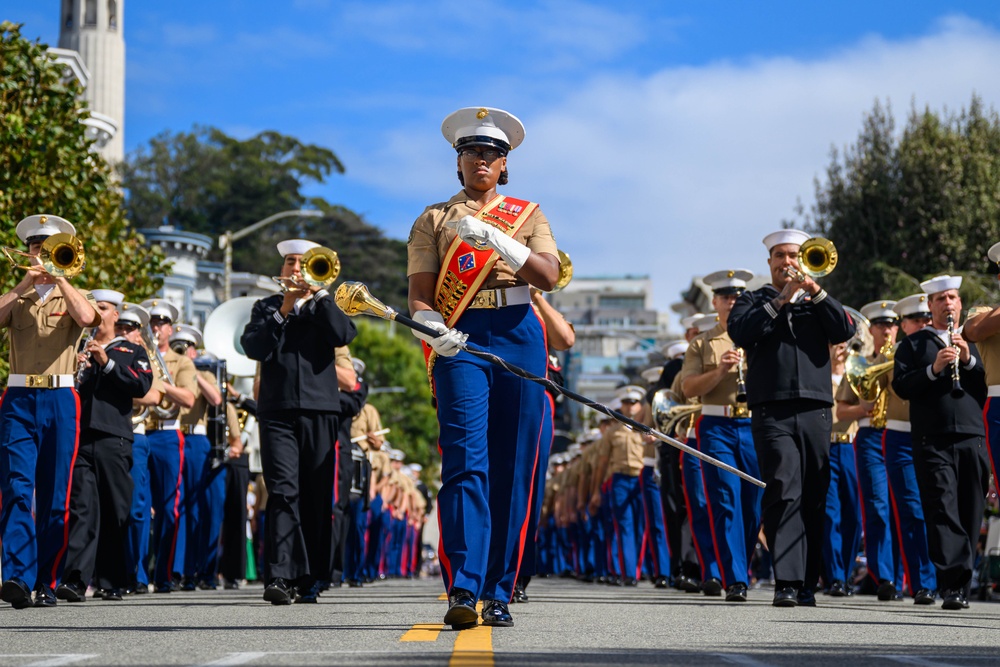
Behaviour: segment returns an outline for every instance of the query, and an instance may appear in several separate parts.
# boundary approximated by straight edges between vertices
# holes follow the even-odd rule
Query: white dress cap
[[[16,228],[16,232],[21,241],[27,243],[27,239],[38,236],[43,236],[47,237],[59,233],[66,233],[75,235],[75,227],[68,221],[61,217],[47,214],[39,214],[30,216],[20,221]]]
[[[995,263],[1000,263],[1000,243],[997,243],[990,247],[987,254],[988,259]]]
[[[620,411],[622,406],[620,399],[616,397],[610,401],[607,405],[611,410],[616,411]],[[615,419],[603,413],[602,412],[599,419],[601,421],[605,421]]]
[[[664,357],[668,359],[668,360],[676,358],[685,354],[689,346],[688,341],[680,340],[666,344],[662,350]]]
[[[115,305],[116,309],[124,302],[124,294],[115,290],[105,289],[95,289],[90,292],[96,302],[106,302]]]
[[[602,438],[602,434],[599,428],[593,428],[584,432],[580,437],[579,441],[584,444],[589,443],[596,442]]]
[[[119,317],[119,321],[130,321],[136,323],[141,327],[146,326],[149,322],[150,316],[148,311],[140,305],[123,301],[118,307]]]
[[[931,295],[948,290],[959,289],[962,283],[962,276],[941,275],[920,283],[921,288],[926,294]]]
[[[897,302],[889,300],[870,302],[860,309],[861,314],[873,323],[883,320],[894,320],[898,317],[894,307]]]
[[[203,336],[201,331],[197,328],[191,325],[185,324],[178,324],[174,326],[174,331],[168,340],[172,343],[176,341],[185,341],[191,343],[195,348],[199,348],[203,347]]]
[[[646,393],[645,389],[636,385],[628,385],[616,389],[616,398],[620,401],[631,400],[639,402],[643,401]]]
[[[172,323],[178,322],[180,314],[179,309],[173,304],[166,300],[157,298],[158,299],[147,299],[140,304],[149,312],[150,318],[155,317],[159,317],[167,319]]]
[[[681,319],[681,325],[685,331],[695,326],[695,322],[706,314],[698,312],[685,317]]]
[[[391,461],[397,461],[401,462],[405,460],[405,454],[401,450],[397,449],[391,449],[389,455]]]
[[[652,384],[657,382],[660,378],[662,374],[662,366],[657,366],[643,370],[640,374],[643,379],[648,383]]]
[[[318,243],[302,239],[292,239],[282,241],[277,244],[277,250],[282,257],[292,254],[301,255],[310,249],[320,247]]]
[[[792,244],[801,246],[807,239],[812,238],[809,234],[800,230],[792,229],[786,229],[773,232],[764,237],[763,242],[769,252],[774,246],[785,244]]]
[[[719,323],[719,318],[717,312],[712,314],[707,314],[696,320],[694,324],[698,329],[701,334],[708,331],[715,327]]]
[[[901,317],[905,317],[917,315],[923,315],[927,317],[931,315],[927,301],[927,294],[922,293],[907,296],[897,301],[893,307],[894,312]]]
[[[457,110],[445,118],[441,127],[442,134],[456,150],[465,145],[492,145],[507,151],[512,150],[522,143],[525,134],[522,122],[510,113],[500,109],[485,107],[470,107]]]
[[[753,279],[754,275],[751,271],[740,269],[733,270],[723,270],[714,272],[703,277],[703,282],[711,289],[715,292],[735,293],[741,291],[746,288],[747,282]]]

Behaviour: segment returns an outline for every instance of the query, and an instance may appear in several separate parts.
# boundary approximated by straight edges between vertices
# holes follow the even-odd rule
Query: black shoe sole
[[[67,586],[61,586],[56,589],[55,594],[56,598],[70,603],[85,602],[86,599],[85,594],[81,595],[73,589]]]
[[[793,599],[782,599],[778,600],[774,600],[771,605],[775,607],[788,608],[795,607],[799,606],[798,600]]]
[[[290,593],[276,588],[269,588],[264,591],[263,598],[264,600],[269,602],[273,605],[290,605],[292,601]]]
[[[962,610],[968,607],[960,602],[956,601],[945,601],[942,605],[942,609],[947,610]]]
[[[0,589],[0,599],[11,604],[14,609],[23,609],[32,606],[31,594],[19,586],[13,581],[8,581],[3,583]]]
[[[444,618],[444,623],[453,627],[453,629],[466,629],[478,625],[478,614],[474,608],[459,605],[449,608]]]
[[[508,621],[496,620],[483,620],[482,624],[485,626],[496,627],[513,627],[514,623],[513,620]]]

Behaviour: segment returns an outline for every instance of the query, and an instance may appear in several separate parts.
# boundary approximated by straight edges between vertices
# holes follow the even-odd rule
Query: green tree
[[[64,68],[48,54],[46,45],[22,38],[19,25],[4,21],[0,26],[0,245],[22,247],[15,233],[16,223],[25,216],[40,213],[59,215],[74,223],[86,250],[87,268],[73,283],[86,288],[115,288],[132,300],[141,300],[158,291],[165,268],[161,253],[145,247],[142,239],[130,226],[124,213],[123,198],[109,166],[98,154],[92,152],[81,120],[89,115],[77,80],[65,77]],[[0,279],[3,293],[13,288],[23,275],[20,270],[4,270]],[[7,350],[4,342],[0,375],[7,377]]]
[[[966,305],[997,302],[997,280],[982,273],[988,269],[986,250],[1000,238],[1000,117],[974,96],[968,108],[952,114],[912,109],[905,128],[897,137],[890,107],[877,103],[866,117],[856,143],[841,154],[834,149],[824,183],[816,182],[816,203],[809,214],[799,211],[806,230],[831,239],[838,247],[840,267],[822,281],[844,303],[858,306],[882,298],[897,298],[919,291],[919,281],[944,273],[964,275],[962,294]]]

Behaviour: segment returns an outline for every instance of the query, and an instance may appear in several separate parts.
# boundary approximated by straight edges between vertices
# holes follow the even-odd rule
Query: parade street
[[[231,591],[132,596],[119,603],[96,601],[47,609],[0,609],[0,666],[115,665],[358,665],[409,667],[428,665],[750,665],[996,665],[1000,635],[1000,604],[972,602],[972,609],[951,613],[906,602],[880,603],[871,595],[836,600],[820,595],[818,608],[772,608],[770,590],[751,590],[748,604],[731,605],[699,595],[657,590],[645,582],[637,590],[587,585],[564,579],[534,580],[529,589],[530,603],[512,605],[515,628],[478,628],[457,632],[442,628],[441,586],[437,580],[388,582],[359,589],[344,588],[324,594],[318,604],[275,607],[263,602],[259,585]]]

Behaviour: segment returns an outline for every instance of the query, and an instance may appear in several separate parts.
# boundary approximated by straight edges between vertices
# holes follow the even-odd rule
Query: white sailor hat
[[[685,331],[695,326],[694,322],[705,315],[699,312],[685,317],[681,319],[681,325]]]
[[[389,456],[391,461],[396,461],[401,462],[405,460],[405,453],[398,449],[391,449],[389,452]]]
[[[902,318],[915,317],[930,318],[931,314],[929,310],[927,294],[920,293],[911,295],[897,301],[892,309]]]
[[[987,255],[989,260],[995,263],[1000,264],[1000,243],[997,243],[989,248]]]
[[[653,384],[657,382],[662,375],[663,366],[657,366],[643,370],[640,374],[641,376],[647,383]]]
[[[893,309],[897,301],[885,300],[882,301],[877,301],[866,304],[860,309],[861,314],[869,320],[872,324],[879,323],[893,323],[897,318],[897,313]]]
[[[628,385],[616,389],[616,397],[618,400],[623,402],[627,400],[638,402],[643,401],[646,393],[645,389],[636,385]]]
[[[199,348],[203,347],[203,336],[201,331],[197,328],[191,325],[185,324],[177,324],[174,328],[173,332],[169,339],[170,344],[177,341],[183,341],[192,344],[195,348]]]
[[[770,252],[773,247],[784,244],[792,244],[801,246],[807,239],[811,238],[809,234],[803,231],[794,229],[786,229],[773,232],[763,238],[763,243]]]
[[[717,325],[719,321],[719,317],[717,313],[712,313],[701,316],[694,322],[694,326],[698,328],[699,332],[702,333],[709,331]]]
[[[91,290],[91,294],[96,302],[105,302],[113,304],[117,309],[124,301],[124,294],[115,290],[105,289],[96,289]]]
[[[738,294],[745,290],[748,282],[753,279],[754,275],[751,271],[740,269],[733,270],[723,270],[714,272],[703,277],[703,282],[717,294],[723,295],[732,294]]]
[[[126,321],[132,322],[141,327],[146,326],[149,322],[150,316],[148,311],[143,307],[137,304],[127,302],[123,302],[118,306],[119,318],[119,323]]]
[[[320,244],[304,239],[291,239],[282,241],[277,244],[277,250],[282,257],[293,254],[300,255],[313,248],[320,247]]]
[[[68,221],[61,217],[47,214],[40,214],[30,216],[20,221],[15,229],[19,238],[27,244],[29,239],[40,237],[47,237],[59,233],[75,234],[75,227]]]
[[[418,473],[422,471],[423,469],[422,465],[418,463],[412,463],[409,467],[413,472]]]
[[[507,152],[517,147],[524,140],[524,126],[518,118],[503,110],[486,107],[470,107],[460,109],[447,116],[442,123],[441,132],[454,148],[459,149],[466,145],[484,145],[493,146]]]
[[[960,288],[962,283],[962,276],[940,275],[920,283],[921,288],[926,294],[930,295],[945,291],[954,289],[956,290]]]
[[[667,360],[676,358],[685,354],[689,346],[689,342],[682,340],[678,340],[665,345],[662,351]],[[685,329],[689,329],[691,325],[686,325]],[[699,318],[703,315],[699,314]]]
[[[596,441],[601,439],[602,435],[600,429],[596,428],[586,430],[580,437],[578,441],[582,444],[588,444]]]
[[[149,312],[150,318],[158,317],[166,319],[173,323],[178,321],[180,314],[179,309],[173,304],[163,299],[158,298],[156,299],[147,299],[140,304]]]

